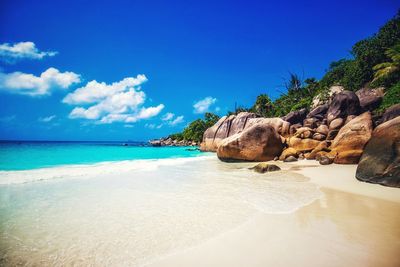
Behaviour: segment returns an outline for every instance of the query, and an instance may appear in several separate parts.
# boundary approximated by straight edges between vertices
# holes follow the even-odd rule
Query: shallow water
[[[241,225],[259,213],[285,213],[294,211],[320,197],[321,193],[316,185],[308,182],[306,178],[284,171],[261,175],[246,169],[254,163],[230,164],[220,162],[214,157],[202,157],[190,159],[171,159],[147,161],[128,161],[121,163],[110,163],[88,166],[73,166],[74,172],[64,167],[28,171],[24,171],[24,183],[3,183],[0,188],[0,265],[55,266],[73,265],[88,266],[138,266],[152,262],[169,254],[196,246],[223,233]],[[20,172],[11,172],[13,179],[17,179]],[[48,179],[43,180],[36,176],[45,174]]]
[[[146,146],[146,143],[134,142],[127,143],[119,142],[35,142],[27,141],[3,142],[0,142],[0,170],[25,170],[64,165],[97,163],[101,162],[110,161],[149,159],[162,159],[167,158],[190,157],[198,156],[202,153],[192,147],[156,147]]]

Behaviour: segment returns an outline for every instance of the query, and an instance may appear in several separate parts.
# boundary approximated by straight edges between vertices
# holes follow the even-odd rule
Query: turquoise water
[[[133,160],[140,159],[159,159],[185,157],[194,157],[202,154],[197,150],[193,151],[193,148],[185,147],[155,147],[145,146],[140,143],[130,143],[127,147],[120,142],[31,142],[2,142],[0,145],[0,170],[26,170],[63,165],[78,164],[87,164],[108,161]]]

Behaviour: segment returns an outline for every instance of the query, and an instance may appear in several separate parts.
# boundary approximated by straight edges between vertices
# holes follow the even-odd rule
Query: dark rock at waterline
[[[328,165],[333,163],[333,158],[326,156],[322,155],[324,156],[320,156],[318,161],[320,161],[318,162],[322,165]]]
[[[349,115],[356,115],[360,114],[361,110],[360,103],[359,99],[355,93],[351,91],[343,91],[335,96],[332,101],[327,112],[327,120],[329,125],[331,121],[332,121],[337,118],[345,118]]]
[[[400,187],[400,117],[397,117],[380,125],[372,132],[372,136],[365,147],[356,171],[356,178],[361,181],[395,187]]]
[[[160,147],[161,145],[161,141],[159,140],[152,140],[148,142],[154,147]]]
[[[294,162],[299,160],[297,158],[293,156],[290,156],[286,158],[285,157],[284,162]]]
[[[278,166],[274,164],[270,164],[263,162],[262,162],[251,168],[249,168],[255,171],[255,172],[262,173],[277,171],[281,170],[282,169]]]
[[[290,123],[291,124],[295,124],[303,122],[303,121],[306,117],[307,113],[307,109],[304,108],[297,111],[293,111],[287,114],[286,116],[282,117],[282,119]]]

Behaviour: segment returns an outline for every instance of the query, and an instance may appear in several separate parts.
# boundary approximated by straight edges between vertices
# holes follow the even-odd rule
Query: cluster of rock
[[[400,187],[400,116],[400,104],[390,107],[381,118],[372,117],[371,111],[379,105],[383,95],[383,89],[362,89],[356,92],[346,91],[341,87],[334,86],[326,100],[314,99],[314,106],[310,112],[305,109],[292,112],[281,118],[260,118],[254,113],[245,112],[221,118],[217,123],[205,131],[200,147],[202,151],[215,151],[222,161],[235,161],[239,160],[252,161],[265,161],[272,160],[295,161],[299,159],[316,159],[322,164],[357,164],[361,160],[357,173],[357,178],[365,181]],[[374,131],[374,125],[379,125]]]
[[[175,140],[169,137],[159,138],[161,139],[150,140],[149,143],[150,145],[155,147],[168,146],[195,146],[199,145],[194,141],[180,140]]]

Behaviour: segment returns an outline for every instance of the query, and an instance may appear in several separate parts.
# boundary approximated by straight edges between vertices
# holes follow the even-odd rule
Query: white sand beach
[[[222,163],[214,156],[195,159],[168,159],[155,161],[108,163],[84,166],[59,167],[30,171],[2,173],[3,182],[0,187],[0,236],[0,265],[56,266],[61,265],[94,266],[290,266],[399,266],[400,234],[400,189],[358,182],[354,177],[355,165],[336,165],[322,166],[313,161],[300,161],[293,163],[271,162],[282,167],[282,171],[260,174],[248,169],[256,163]],[[18,183],[7,183],[13,179]]]
[[[194,248],[170,256],[150,266],[307,266],[400,266],[400,227],[400,189],[359,182],[355,178],[356,165],[334,165],[323,166],[314,161],[303,160],[293,163],[275,163],[285,170],[290,170],[310,178],[310,182],[318,184],[323,193],[322,197],[310,204],[291,213],[283,214],[259,214],[238,228],[217,237]]]

